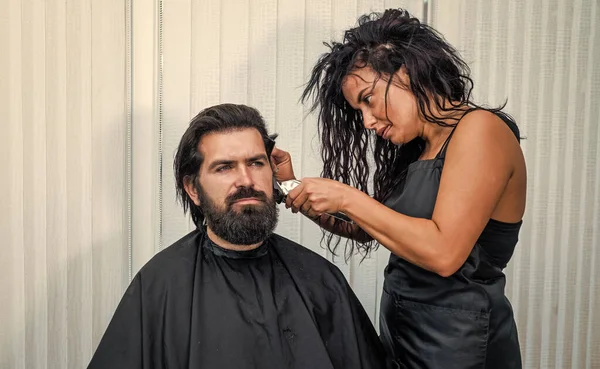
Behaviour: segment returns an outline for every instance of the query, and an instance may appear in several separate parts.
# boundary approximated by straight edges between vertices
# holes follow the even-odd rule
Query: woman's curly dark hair
[[[437,31],[413,17],[404,9],[389,9],[382,13],[372,13],[358,18],[358,26],[346,31],[342,42],[324,43],[331,50],[322,55],[312,70],[309,80],[300,100],[305,104],[312,97],[314,101],[310,111],[318,111],[318,121],[321,143],[321,154],[324,165],[322,177],[338,180],[369,194],[370,158],[374,159],[375,171],[372,178],[374,199],[383,202],[404,180],[408,166],[419,158],[425,146],[425,141],[419,137],[405,144],[395,145],[364,128],[360,111],[353,109],[345,99],[342,92],[343,79],[356,68],[371,67],[378,77],[387,81],[385,101],[387,110],[387,95],[394,73],[404,66],[410,78],[410,85],[400,87],[408,88],[416,98],[419,113],[426,121],[443,126],[452,126],[459,120],[465,107],[480,108],[470,99],[473,83],[468,65],[464,62],[459,54]],[[350,240],[346,245],[345,255],[347,260],[353,253],[355,248],[365,256],[375,246],[373,241],[360,243]],[[341,240],[329,233],[325,233],[328,248],[334,254]],[[447,117],[448,113],[456,117],[454,123],[447,124],[443,118],[432,113],[431,104],[435,104],[435,110]],[[487,111],[499,112],[501,108]]]

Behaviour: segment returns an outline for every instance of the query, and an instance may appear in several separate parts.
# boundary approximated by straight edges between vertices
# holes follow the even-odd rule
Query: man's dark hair
[[[217,132],[222,133],[251,128],[257,129],[263,139],[266,148],[269,141],[266,125],[260,113],[254,108],[245,105],[227,104],[221,104],[204,109],[191,120],[188,128],[181,138],[174,160],[174,170],[176,185],[177,198],[182,205],[185,213],[190,212],[193,221],[198,228],[204,220],[204,215],[200,208],[196,206],[185,190],[184,184],[188,181],[199,187],[199,171],[204,159],[199,150],[199,143],[204,135]],[[266,156],[271,156],[269,151]]]

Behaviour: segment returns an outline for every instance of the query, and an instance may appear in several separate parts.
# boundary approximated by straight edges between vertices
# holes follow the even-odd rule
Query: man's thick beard
[[[236,245],[251,245],[263,242],[272,234],[277,224],[278,218],[278,209],[273,198],[267,198],[264,192],[259,191],[249,188],[242,188],[238,191],[226,199],[224,210],[220,208],[203,192],[201,188],[197,188],[200,202],[200,208],[204,215],[208,226],[217,236],[230,243]],[[243,205],[239,212],[233,209],[234,201],[251,197],[257,198],[263,202],[255,205]]]

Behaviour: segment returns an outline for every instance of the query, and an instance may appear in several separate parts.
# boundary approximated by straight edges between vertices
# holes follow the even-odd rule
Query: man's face
[[[196,188],[196,198],[192,197],[196,205],[200,206],[206,218],[208,227],[218,236],[232,244],[249,245],[264,241],[273,231],[277,222],[277,208],[273,198],[272,171],[260,133],[254,128],[240,130],[207,134],[200,141],[200,151],[204,159],[200,169],[199,184]]]

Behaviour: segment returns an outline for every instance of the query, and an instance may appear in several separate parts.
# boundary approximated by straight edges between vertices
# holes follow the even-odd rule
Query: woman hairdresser
[[[513,120],[498,109],[484,109],[471,100],[472,83],[467,67],[458,54],[437,32],[402,10],[387,10],[381,15],[362,16],[357,27],[346,31],[343,42],[332,44],[315,66],[303,96],[303,102],[312,97],[318,116],[324,166],[322,178],[305,178],[288,196],[286,206],[314,220],[327,231],[350,239],[349,247],[368,252],[373,245],[380,244],[391,251],[383,288],[380,324],[381,339],[396,360],[410,368],[521,368],[518,336],[511,306],[504,293],[505,277],[503,270],[511,258],[517,241],[526,200],[526,168],[519,142],[519,132]],[[280,182],[294,177],[288,152],[277,149],[273,153]],[[328,215],[341,211],[353,221],[344,222]],[[372,183],[373,198],[366,193]],[[373,176],[369,171],[371,161],[375,167]]]

